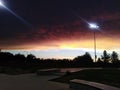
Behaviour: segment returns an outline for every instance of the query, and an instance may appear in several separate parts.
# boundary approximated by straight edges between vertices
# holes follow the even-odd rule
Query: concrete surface
[[[104,90],[120,90],[120,88],[114,87],[115,86],[111,86],[104,84],[98,83],[89,81],[77,79],[74,79],[70,81],[71,85],[70,83],[70,87],[75,88],[78,86],[78,89],[82,90],[81,89],[81,87],[84,86],[84,88],[88,87],[89,88],[91,86],[92,87],[96,87],[93,89],[89,89],[91,90],[99,90],[97,89]],[[83,89],[86,90],[87,90],[87,89]],[[79,87],[79,85],[80,85],[80,86]]]
[[[64,84],[50,81],[47,80],[49,80],[57,77],[55,76],[37,76],[36,74],[32,74],[16,75],[10,75],[0,74],[0,90],[73,90],[71,89],[70,89],[68,84]]]

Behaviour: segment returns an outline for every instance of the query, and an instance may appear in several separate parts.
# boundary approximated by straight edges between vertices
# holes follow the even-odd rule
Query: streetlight
[[[91,28],[94,32],[94,55],[95,63],[97,58],[96,51],[96,36],[95,31],[99,29],[99,26],[95,23],[88,23],[90,30]]]
[[[81,17],[78,17],[87,24],[88,24],[89,28],[94,31],[94,58],[96,63],[97,54],[96,56],[96,36],[95,31],[100,29],[99,28],[99,27],[97,23],[92,22],[88,22],[88,21]]]

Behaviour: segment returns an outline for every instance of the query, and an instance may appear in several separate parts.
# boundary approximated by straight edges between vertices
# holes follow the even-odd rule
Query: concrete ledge
[[[38,76],[39,75],[52,75],[56,73],[60,72],[60,69],[42,69],[40,70],[39,70],[36,72]]]
[[[86,81],[85,80],[73,79],[74,80],[70,80],[70,88],[72,88],[76,90],[120,90],[120,88],[115,87],[103,84],[94,82]]]

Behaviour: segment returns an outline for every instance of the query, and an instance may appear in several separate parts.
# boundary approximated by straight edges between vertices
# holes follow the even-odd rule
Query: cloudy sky
[[[95,31],[96,33],[97,55],[100,56],[100,55],[103,51],[104,50],[108,50],[109,52],[116,51],[120,54],[120,0],[0,0],[4,3],[5,7],[0,7],[0,48],[5,51],[5,50],[9,51],[13,53],[20,53],[27,54],[31,53],[41,58],[73,58],[76,56],[84,54],[87,50],[93,56],[94,52],[93,33],[94,31],[90,29],[89,28],[87,24],[84,20],[97,23],[100,27],[99,31]]]

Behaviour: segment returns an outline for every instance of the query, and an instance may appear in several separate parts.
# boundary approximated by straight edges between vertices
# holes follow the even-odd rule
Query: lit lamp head
[[[89,28],[92,29],[99,29],[99,26],[95,23],[87,23],[89,24]]]

